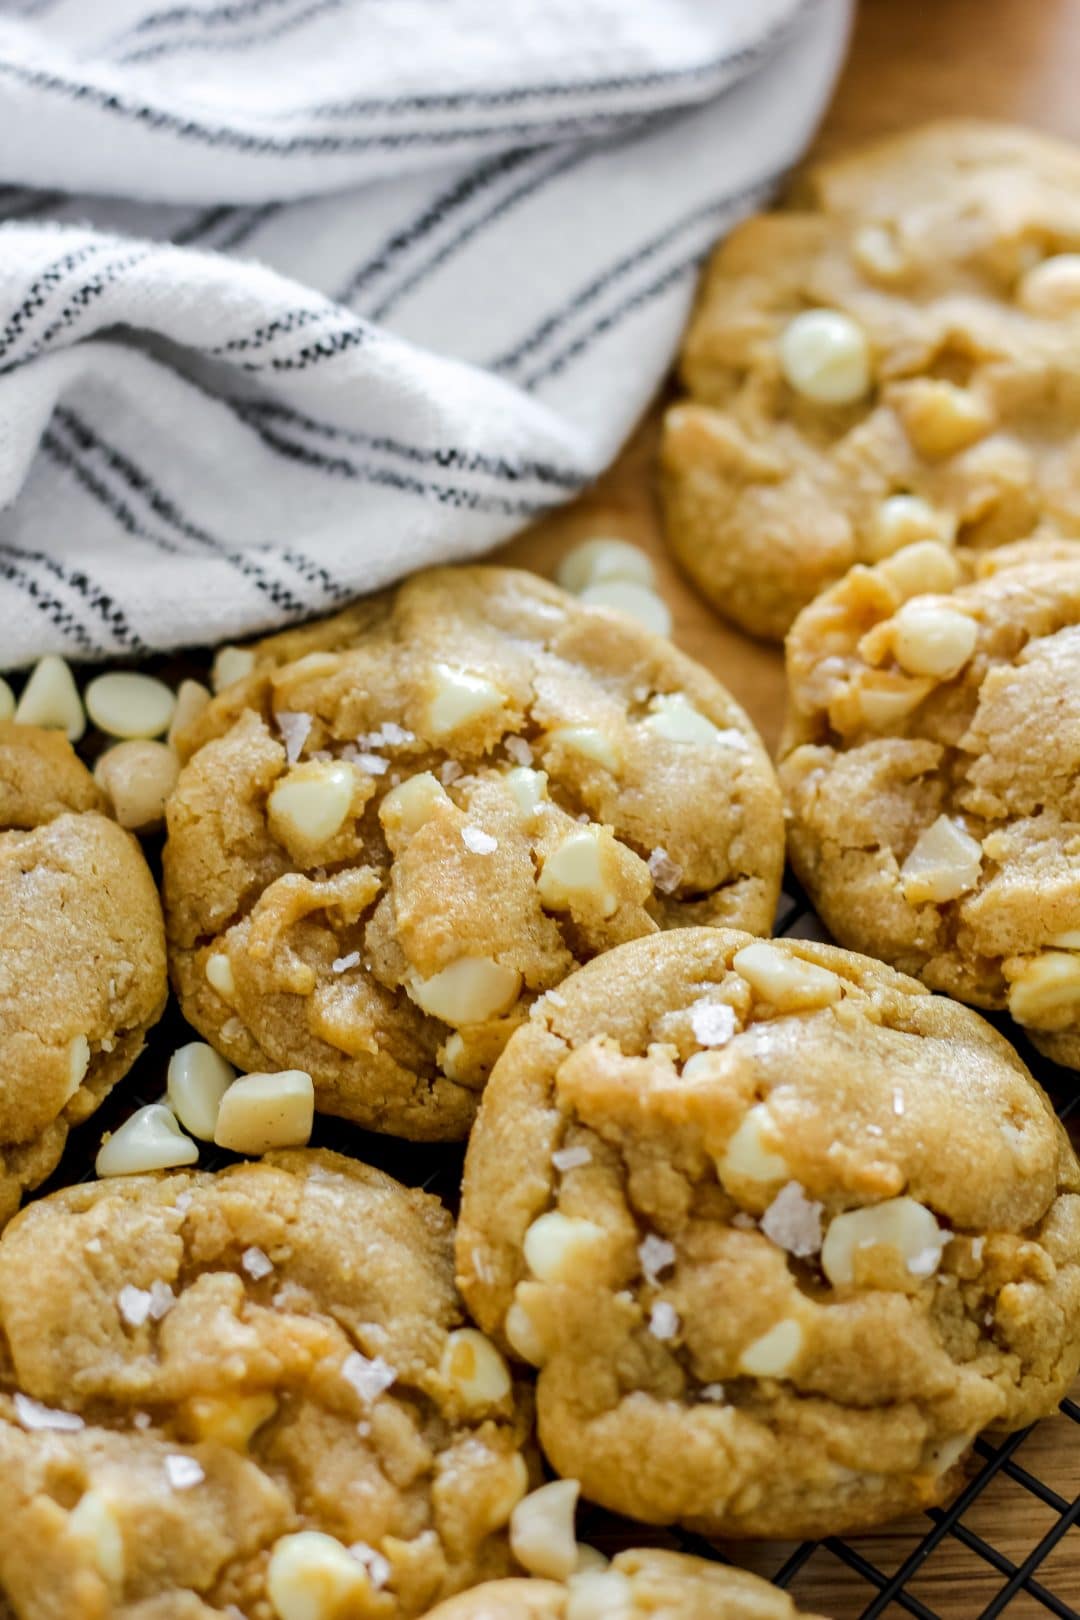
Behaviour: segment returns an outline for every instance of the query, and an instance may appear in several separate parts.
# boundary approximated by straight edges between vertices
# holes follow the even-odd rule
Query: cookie
[[[530,573],[487,568],[430,571],[325,623],[258,645],[252,673],[220,694],[179,741],[190,757],[168,806],[164,886],[173,978],[187,1019],[232,1062],[246,1071],[296,1067],[312,1074],[319,1109],[410,1138],[453,1139],[466,1134],[490,1066],[535,999],[583,961],[629,939],[687,923],[734,923],[764,933],[774,914],[784,851],[779,796],[771,766],[747,717],[707,672],[628,618],[581,604]]]
[[[668,410],[660,461],[668,540],[679,561],[719,611],[755,634],[780,639],[799,610],[856,562],[875,562],[913,540],[931,538],[981,550],[1027,536],[1044,520],[1080,536],[1080,459],[1075,452],[1075,379],[1080,356],[1080,151],[1036,132],[976,121],[934,123],[812,168],[785,208],[739,224],[713,256],[683,350],[682,377],[689,396]]]
[[[789,712],[779,767],[788,806],[790,859],[830,931],[841,944],[876,954],[935,988],[984,1008],[1006,1008],[1042,1050],[1062,1063],[1080,1068],[1080,750],[1076,715],[1080,685],[1080,550],[1069,542],[1031,541],[1001,550],[962,570],[940,547],[916,546],[871,569],[857,567],[799,617],[788,643]]]
[[[802,1537],[854,1530],[952,1497],[979,1431],[1016,1429],[1051,1411],[1080,1366],[1080,1168],[1052,1108],[1010,1045],[976,1014],[878,962],[825,945],[695,928],[629,944],[586,966],[537,1007],[494,1068],[469,1144],[457,1241],[458,1280],[475,1320],[503,1345],[537,1366],[538,1437],[557,1473],[580,1481],[584,1497],[650,1524],[682,1523],[711,1535]]]
[[[462,1586],[512,1572],[505,1523],[527,1487],[528,1404],[496,1351],[463,1321],[453,1282],[451,1220],[437,1200],[337,1154],[297,1150],[213,1174],[188,1172],[77,1186],[29,1204],[0,1240],[0,1511],[8,1531],[0,1540],[0,1588],[21,1620],[145,1611],[170,1617],[223,1611],[268,1620],[334,1620],[345,1613],[381,1620],[417,1615]]]
[[[0,1225],[15,1212],[23,1192],[44,1180],[59,1160],[70,1128],[89,1116],[141,1053],[147,1032],[163,1012],[167,992],[164,933],[159,895],[135,839],[102,813],[106,801],[61,734],[0,721]]]
[[[738,1568],[648,1547],[619,1552],[607,1570],[586,1570],[565,1583],[542,1580],[510,1580],[485,1584],[453,1598],[433,1610],[427,1620],[647,1620],[797,1620],[800,1615],[788,1593]]]

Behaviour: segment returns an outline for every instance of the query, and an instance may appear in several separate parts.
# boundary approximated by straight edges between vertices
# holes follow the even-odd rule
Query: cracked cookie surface
[[[790,1594],[743,1570],[686,1555],[648,1548],[624,1550],[616,1555],[607,1571],[588,1571],[566,1583],[533,1579],[488,1583],[447,1601],[432,1612],[428,1620],[648,1620],[800,1620]]]
[[[80,1185],[28,1205],[0,1240],[0,1509],[7,1532],[0,1540],[0,1591],[20,1620],[162,1615],[319,1613],[318,1594],[344,1582],[341,1612],[371,1620],[417,1615],[461,1586],[512,1572],[504,1525],[527,1484],[528,1403],[491,1347],[477,1357],[475,1332],[463,1336],[452,1268],[452,1222],[437,1200],[336,1154],[299,1150],[213,1174],[189,1172]],[[308,1593],[308,1608],[291,1608],[280,1593]]]
[[[680,369],[690,396],[668,410],[661,454],[667,537],[678,559],[717,609],[754,633],[780,639],[801,607],[856,562],[873,562],[915,539],[936,538],[981,550],[1027,536],[1044,520],[1080,536],[1080,400],[1074,384],[1080,351],[1080,150],[1040,133],[975,121],[938,122],[811,168],[785,208],[738,225],[713,256],[686,340]]]
[[[976,1014],[876,962],[830,946],[694,928],[626,945],[584,968],[537,1008],[495,1068],[469,1143],[457,1240],[458,1281],[476,1321],[502,1344],[536,1366],[539,1439],[557,1472],[580,1481],[584,1496],[649,1523],[683,1523],[722,1536],[818,1536],[857,1528],[948,1499],[963,1482],[963,1460],[981,1429],[1015,1429],[1052,1410],[1080,1365],[1080,1168],[1050,1105],[1009,1044]]]
[[[24,1191],[42,1182],[59,1160],[70,1128],[89,1116],[139,1056],[148,1030],[162,1013],[167,993],[163,920],[157,891],[137,841],[105,815],[105,799],[65,739],[56,733],[0,722],[0,1069],[0,1226],[14,1212]]]
[[[465,1135],[490,1066],[533,1000],[587,958],[629,939],[694,921],[769,930],[784,856],[779,793],[763,746],[743,712],[705,670],[626,618],[584,606],[533,575],[489,567],[432,571],[324,623],[259,644],[254,673],[216,698],[181,744],[191,755],[169,805],[164,870],[172,972],[186,1017],[243,1070],[301,1067],[313,1075],[317,1107],[405,1137],[449,1139]]]
[[[1004,548],[963,569],[933,546],[913,548],[872,569],[856,568],[801,615],[788,641],[789,711],[779,770],[788,808],[790,859],[828,928],[840,944],[876,954],[935,988],[984,1008],[1007,1008],[1042,1051],[1064,1064],[1080,1068],[1080,632],[1080,551],[1067,541],[1042,540]]]

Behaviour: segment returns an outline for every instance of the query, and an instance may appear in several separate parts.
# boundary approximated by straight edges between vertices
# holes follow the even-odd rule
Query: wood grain
[[[1080,139],[1080,4],[1075,0],[864,0],[857,19],[849,59],[814,150],[829,153],[930,118],[969,114],[1023,122]],[[615,467],[573,506],[544,520],[503,547],[497,557],[550,574],[561,554],[584,537],[600,533],[622,536],[645,547],[656,560],[662,589],[674,613],[676,643],[710,668],[745,706],[771,747],[777,739],[783,709],[783,667],[777,650],[752,641],[721,623],[680,575],[663,549],[651,478],[660,405],[645,420]],[[981,1614],[1007,1577],[952,1535],[946,1536],[905,1590],[945,1620],[970,1620]],[[964,1529],[987,1540],[1014,1565],[1020,1565],[1057,1520],[1057,1512],[1003,1471],[964,1517]],[[801,1606],[839,1620],[856,1620],[874,1595],[874,1588],[822,1546],[791,1587]],[[1080,1428],[1061,1418],[1042,1423],[1024,1443],[1015,1460],[1069,1503],[1080,1495]],[[1080,1612],[1080,1535],[1071,1528],[1037,1574],[1067,1611]],[[854,1543],[862,1554],[891,1576],[931,1526],[924,1519],[891,1527]],[[765,1573],[776,1571],[789,1548],[729,1548],[732,1557]],[[1007,1606],[1009,1620],[1032,1620],[1049,1612],[1033,1593],[1020,1592]],[[894,1601],[882,1613],[890,1620],[907,1612]]]

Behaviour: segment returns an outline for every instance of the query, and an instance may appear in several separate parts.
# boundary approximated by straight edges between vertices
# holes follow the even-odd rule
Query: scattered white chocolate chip
[[[28,1431],[51,1430],[62,1432],[78,1432],[85,1427],[83,1418],[76,1413],[51,1407],[16,1390],[13,1399],[15,1414],[21,1426]]]
[[[606,1247],[606,1235],[603,1228],[587,1219],[552,1211],[539,1217],[528,1227],[523,1240],[523,1251],[526,1264],[534,1277],[543,1282],[557,1283],[571,1280],[582,1265],[586,1266]]]
[[[874,512],[866,532],[866,554],[872,562],[882,560],[915,543],[929,541],[945,546],[952,545],[955,533],[955,521],[951,515],[920,497],[908,494],[897,494],[884,499]]]
[[[807,1257],[820,1251],[823,1237],[822,1218],[824,1206],[820,1202],[809,1200],[800,1184],[793,1181],[786,1184],[777,1194],[760,1220],[760,1228],[773,1243],[797,1257]]]
[[[565,1580],[574,1573],[577,1557],[574,1520],[580,1488],[577,1480],[560,1479],[540,1487],[525,1497],[515,1506],[510,1519],[510,1544],[514,1557],[530,1574],[552,1580]]]
[[[352,1351],[343,1359],[341,1374],[365,1404],[370,1405],[392,1386],[397,1377],[396,1369],[380,1356],[370,1358],[358,1351]]]
[[[276,784],[267,801],[267,816],[271,833],[285,843],[295,840],[303,845],[317,847],[329,841],[341,828],[349,814],[357,781],[350,765],[343,761],[323,761],[313,760],[293,767]]]
[[[902,275],[908,264],[907,256],[892,227],[872,221],[859,227],[852,241],[852,253],[859,265],[866,273],[886,281],[891,281]]]
[[[902,1092],[898,1089],[894,1089],[892,1101],[893,1113],[897,1116],[902,1116],[905,1112],[905,1100]]]
[[[197,1144],[183,1133],[172,1112],[162,1104],[150,1104],[139,1109],[102,1143],[95,1162],[96,1173],[100,1178],[141,1173],[197,1163],[199,1154]]]
[[[80,1034],[72,1038],[67,1047],[68,1087],[65,1101],[69,1100],[79,1088],[87,1073],[91,1059],[91,1051],[89,1043],[84,1035]]]
[[[13,717],[15,710],[15,700],[11,685],[0,676],[0,721],[6,721]]]
[[[771,1145],[770,1140],[774,1135],[774,1128],[766,1104],[758,1103],[750,1108],[729,1140],[717,1167],[722,1181],[743,1180],[766,1183],[787,1180],[791,1172],[787,1162]]]
[[[224,952],[216,952],[207,957],[205,964],[205,973],[208,983],[220,995],[226,998],[235,994],[235,982],[229,957]]]
[[[367,1567],[333,1537],[322,1532],[307,1530],[281,1537],[273,1546],[266,1571],[266,1591],[277,1620],[342,1620],[346,1615],[370,1613],[372,1583]]]
[[[195,1041],[177,1049],[170,1060],[167,1073],[167,1102],[179,1121],[192,1136],[208,1142],[213,1140],[221,1098],[235,1078],[235,1069],[206,1043]]]
[[[177,690],[176,701],[172,721],[169,727],[166,740],[170,745],[174,744],[179,734],[187,728],[202,712],[210,702],[211,694],[208,688],[199,681],[184,679]]]
[[[578,1571],[569,1578],[564,1620],[631,1620],[634,1607],[633,1585],[626,1575],[614,1569]]]
[[[487,678],[441,663],[434,665],[432,691],[425,715],[426,730],[431,739],[438,741],[475,720],[493,717],[505,708],[504,694]]]
[[[654,695],[650,705],[650,711],[641,724],[655,735],[673,743],[708,745],[727,738],[727,733],[721,733],[690,701],[683,692]]]
[[[256,1281],[261,1280],[270,1275],[274,1269],[273,1263],[263,1249],[257,1246],[250,1246],[241,1254],[241,1266],[244,1271],[251,1279]]]
[[[547,776],[545,772],[535,770],[525,766],[512,768],[504,778],[506,784],[523,816],[532,817],[547,797]]]
[[[739,1358],[739,1370],[746,1374],[759,1377],[784,1377],[794,1364],[802,1348],[803,1334],[800,1324],[792,1319],[784,1319],[744,1349]]]
[[[455,1027],[478,1023],[506,1012],[518,997],[522,978],[516,970],[485,957],[462,957],[426,980],[414,979],[407,982],[406,989],[411,998],[423,1011]]]
[[[1052,936],[1045,942],[1050,946],[1064,950],[1080,951],[1080,929],[1067,929]]]
[[[125,1557],[122,1530],[114,1507],[100,1490],[92,1488],[85,1491],[69,1515],[67,1522],[67,1533],[85,1548],[98,1572],[109,1585],[117,1588],[123,1583],[125,1572]]]
[[[522,1303],[515,1299],[507,1310],[504,1323],[506,1339],[514,1353],[530,1365],[538,1367],[543,1364],[545,1353],[543,1340],[537,1331],[534,1321]]]
[[[734,1036],[736,1025],[734,1009],[726,1003],[710,1002],[702,1000],[693,1004],[690,1010],[690,1023],[694,1037],[702,1048],[715,1048],[725,1044]]]
[[[903,599],[932,593],[945,594],[953,590],[960,581],[960,567],[954,554],[940,542],[925,540],[909,544],[878,565],[879,572],[891,583]]]
[[[920,835],[900,869],[904,897],[911,905],[928,901],[942,903],[956,898],[977,886],[982,862],[982,847],[958,822],[942,814]]]
[[[649,1284],[656,1285],[662,1273],[675,1265],[676,1259],[676,1250],[673,1244],[654,1233],[649,1233],[640,1244],[637,1251],[643,1274]]]
[[[561,1173],[565,1173],[573,1169],[582,1167],[592,1161],[592,1154],[588,1147],[581,1145],[559,1149],[552,1153],[552,1163],[555,1169]]]
[[[497,1404],[509,1394],[511,1387],[510,1375],[504,1359],[498,1350],[485,1335],[474,1329],[466,1328],[452,1331],[447,1337],[440,1364],[440,1373],[467,1408],[477,1410]]]
[[[172,689],[154,677],[132,671],[113,671],[96,677],[87,685],[84,696],[85,706],[91,720],[104,733],[122,739],[146,739],[159,737],[168,730],[175,713],[176,699]]]
[[[272,1149],[307,1145],[314,1121],[314,1090],[311,1076],[304,1071],[285,1070],[280,1072],[248,1074],[233,1082],[222,1096],[213,1139],[217,1146],[247,1154],[262,1154]]]
[[[668,1302],[660,1300],[653,1304],[649,1321],[649,1333],[661,1342],[667,1342],[675,1338],[679,1330],[680,1322],[676,1311]]]
[[[301,711],[277,711],[273,717],[285,745],[287,763],[293,766],[299,759],[305,743],[311,731],[313,722],[311,714]]]
[[[179,760],[173,749],[164,743],[150,740],[129,740],[117,744],[103,752],[95,763],[93,774],[96,781],[107,795],[118,823],[124,828],[139,833],[149,832],[161,826],[164,818],[166,802],[176,785],[180,767]]]
[[[576,546],[563,557],[556,572],[557,583],[571,593],[578,594],[591,585],[602,581],[615,580],[630,581],[645,587],[655,586],[655,570],[646,552],[639,547],[621,539],[594,537]]]
[[[1009,985],[1007,1002],[1010,1015],[1019,1023],[1028,1027],[1052,1031],[1064,1029],[1074,1022],[1080,1009],[1080,960],[1074,953],[1050,950],[1031,957],[1008,959],[1005,972]]]
[[[970,616],[929,597],[915,597],[904,603],[895,615],[893,645],[897,662],[910,674],[945,679],[954,677],[974,653],[977,640],[977,626]]]
[[[662,636],[669,636],[672,628],[672,615],[667,603],[649,587],[624,579],[604,579],[588,585],[579,594],[579,600],[586,605],[615,610],[631,618],[653,633]]]
[[[1076,314],[1080,309],[1080,253],[1062,253],[1048,257],[1028,270],[1021,278],[1016,290],[1017,303],[1029,313],[1056,319]]]
[[[245,678],[252,673],[256,663],[255,653],[250,649],[227,645],[219,649],[213,663],[211,675],[211,684],[214,694],[219,693],[232,684]]]
[[[187,1415],[198,1439],[217,1443],[238,1451],[244,1451],[255,1433],[276,1414],[278,1402],[273,1394],[264,1392],[245,1395],[235,1393],[222,1397],[194,1396],[187,1402]]]
[[[432,818],[441,807],[449,805],[451,801],[441,785],[430,772],[422,772],[408,778],[386,794],[379,808],[380,821],[384,827],[411,835]]]
[[[582,1574],[602,1571],[609,1569],[609,1560],[596,1548],[587,1544],[577,1543],[577,1560],[573,1580]]]
[[[909,440],[920,454],[931,460],[952,456],[985,436],[993,427],[993,419],[986,405],[966,389],[944,379],[920,378],[904,384],[904,396],[899,403],[899,413]]]
[[[617,772],[622,762],[620,754],[613,739],[597,727],[585,725],[569,725],[554,728],[547,736],[546,740],[549,745],[559,745],[583,758],[599,764],[611,773]]]
[[[57,655],[47,655],[37,663],[24,686],[14,712],[15,722],[63,732],[70,742],[76,742],[83,736],[86,726],[85,712],[73,675],[67,663]]]
[[[359,964],[361,957],[359,950],[355,950],[340,957],[334,959],[331,964],[331,971],[336,974],[342,974]]]
[[[732,967],[750,986],[755,995],[773,1004],[781,1011],[822,1007],[835,1003],[842,997],[842,986],[839,977],[831,971],[790,953],[767,941],[756,941],[739,950],[732,959]]]
[[[824,1273],[834,1286],[846,1286],[855,1282],[855,1258],[857,1251],[877,1246],[887,1246],[896,1249],[912,1276],[928,1276],[936,1271],[949,1234],[940,1228],[932,1212],[910,1197],[903,1196],[856,1209],[837,1216],[830,1222],[821,1251],[821,1263]]]
[[[779,354],[781,369],[786,380],[797,393],[817,404],[845,406],[864,398],[871,384],[871,363],[869,347],[863,330],[852,318],[839,311],[813,308],[798,315],[789,321],[780,337]]]
[[[618,907],[617,896],[607,884],[600,829],[589,826],[569,834],[544,860],[537,884],[537,892],[543,907],[554,910],[574,910],[581,906],[598,909],[602,917],[610,917]]]
[[[467,823],[461,829],[462,841],[469,852],[478,855],[485,855],[493,853],[498,849],[498,842],[494,837],[478,826]]]

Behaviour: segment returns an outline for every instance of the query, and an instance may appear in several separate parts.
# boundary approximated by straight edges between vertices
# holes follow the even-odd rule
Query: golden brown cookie
[[[136,840],[103,814],[104,798],[61,734],[0,721],[0,1226],[16,1210],[23,1191],[40,1183],[59,1161],[69,1129],[90,1115],[139,1055],[147,1032],[163,1012],[167,990],[163,921],[156,888]]]
[[[485,1584],[452,1598],[432,1611],[426,1620],[799,1620],[800,1613],[787,1593],[741,1569],[663,1550],[648,1548],[620,1551],[608,1570],[587,1570],[564,1583],[541,1580],[509,1580]]]
[[[1007,1008],[1042,1050],[1063,1063],[1080,1068],[1080,553],[1070,542],[1031,541],[998,551],[962,571],[940,547],[916,546],[871,569],[858,567],[802,613],[788,639],[789,715],[779,768],[788,804],[790,859],[829,929],[842,945],[876,954],[938,989],[985,1008]]]
[[[746,715],[706,671],[627,618],[583,605],[535,576],[497,568],[432,571],[323,624],[257,646],[255,670],[205,709],[182,744],[192,754],[168,807],[164,876],[173,978],[187,1018],[233,1062],[247,1071],[299,1067],[313,1075],[319,1109],[411,1138],[450,1139],[465,1135],[490,1066],[534,999],[584,960],[626,940],[690,922],[736,923],[761,933],[772,924],[783,856],[779,796],[771,766]]]
[[[1080,536],[1080,458],[1076,450],[1080,337],[1080,151],[1041,133],[974,120],[930,124],[811,169],[784,209],[741,223],[718,249],[707,274],[681,359],[688,397],[667,412],[661,456],[667,535],[678,559],[719,611],[754,633],[780,639],[801,607],[854,563],[877,561],[908,542],[929,537],[981,549],[1029,535],[1044,518]]]
[[[320,1594],[338,1594],[325,1619],[389,1620],[419,1614],[460,1587],[513,1571],[504,1526],[527,1486],[528,1401],[493,1348],[463,1321],[452,1278],[452,1222],[437,1200],[336,1154],[298,1151],[212,1174],[190,1172],[80,1185],[28,1205],[0,1241],[0,1586],[20,1620],[87,1620],[156,1599],[164,1616],[224,1611],[280,1620],[322,1615]]]
[[[1080,1170],[1060,1122],[1010,1045],[975,1013],[866,958],[808,941],[762,941],[734,931],[690,929],[632,943],[583,968],[536,1008],[494,1069],[469,1144],[457,1241],[459,1285],[483,1328],[537,1367],[538,1435],[551,1463],[594,1501],[649,1523],[681,1522],[723,1536],[815,1536],[863,1527],[949,1498],[963,1481],[963,1461],[980,1429],[1013,1430],[1052,1410],[1080,1366]]]

